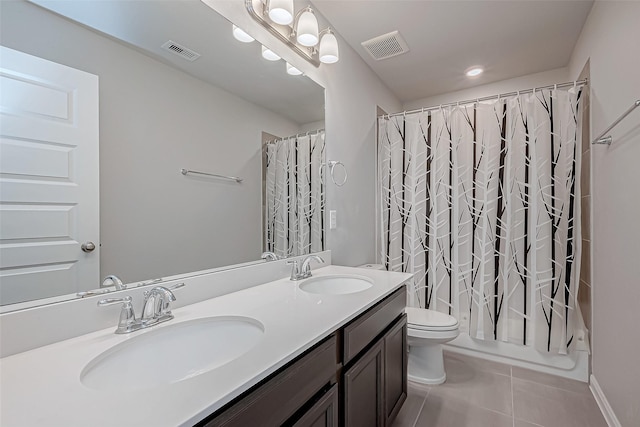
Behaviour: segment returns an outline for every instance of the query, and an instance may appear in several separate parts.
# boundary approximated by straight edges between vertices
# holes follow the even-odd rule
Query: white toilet
[[[446,374],[444,369],[442,344],[450,341],[457,337],[459,332],[457,319],[452,316],[433,310],[411,307],[406,307],[408,327],[408,343],[410,347],[408,366],[408,376],[409,380],[424,384],[443,384],[446,379]]]
[[[406,307],[408,327],[408,343],[410,347],[408,366],[408,376],[409,380],[420,383],[433,385],[445,383],[446,375],[444,369],[442,344],[454,339],[459,335],[458,320],[452,316],[432,310],[412,307]],[[366,264],[358,267],[367,269],[386,270],[385,266],[380,264]]]

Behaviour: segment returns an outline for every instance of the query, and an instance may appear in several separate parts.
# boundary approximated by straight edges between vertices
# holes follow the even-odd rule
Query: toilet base
[[[414,376],[410,374],[408,376],[408,380],[413,382],[422,384],[427,385],[436,385],[443,384],[446,380],[446,372],[441,378],[435,379],[427,379],[420,377]]]
[[[443,350],[441,343],[435,343],[418,346],[410,346],[408,362],[408,379],[415,382],[423,384],[432,385],[443,384],[446,380],[446,374],[444,370]]]

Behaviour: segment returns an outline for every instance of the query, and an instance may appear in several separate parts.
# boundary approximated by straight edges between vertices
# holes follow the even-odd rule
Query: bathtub
[[[537,351],[534,347],[519,345],[511,342],[480,340],[471,337],[468,332],[461,329],[459,336],[451,342],[443,345],[445,351],[476,357],[542,372],[580,381],[587,383],[589,379],[589,348],[588,331],[585,326],[578,308],[578,325],[573,333],[576,340],[574,349],[567,355],[545,353]]]

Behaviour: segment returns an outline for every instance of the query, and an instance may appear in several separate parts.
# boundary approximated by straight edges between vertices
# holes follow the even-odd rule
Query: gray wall
[[[261,220],[261,131],[281,135],[296,134],[298,125],[222,90],[205,83],[121,44],[28,3],[1,1],[1,43],[5,46],[98,75],[100,84],[100,179],[102,274],[118,274],[126,281],[140,280],[258,259],[262,249]],[[178,171],[184,168],[241,176],[246,180],[240,185],[207,179],[184,177]]]
[[[640,157],[640,111],[636,110],[612,131],[613,141],[612,146],[591,146],[591,151],[592,257],[591,283],[593,310],[592,351],[592,369],[593,375],[622,426],[640,426],[640,370],[638,363],[640,352],[640,311],[637,307],[640,303],[640,185],[640,169],[637,164]],[[569,66],[571,77],[578,76],[588,59],[591,78],[591,136],[597,136],[634,102],[640,98],[640,57],[638,43],[640,39],[640,2],[595,2],[575,49]]]

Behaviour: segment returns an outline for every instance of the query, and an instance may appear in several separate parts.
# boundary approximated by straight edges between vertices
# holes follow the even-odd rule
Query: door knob
[[[89,241],[82,244],[81,247],[82,250],[87,253],[92,252],[95,248],[96,247],[94,243],[90,241]]]

